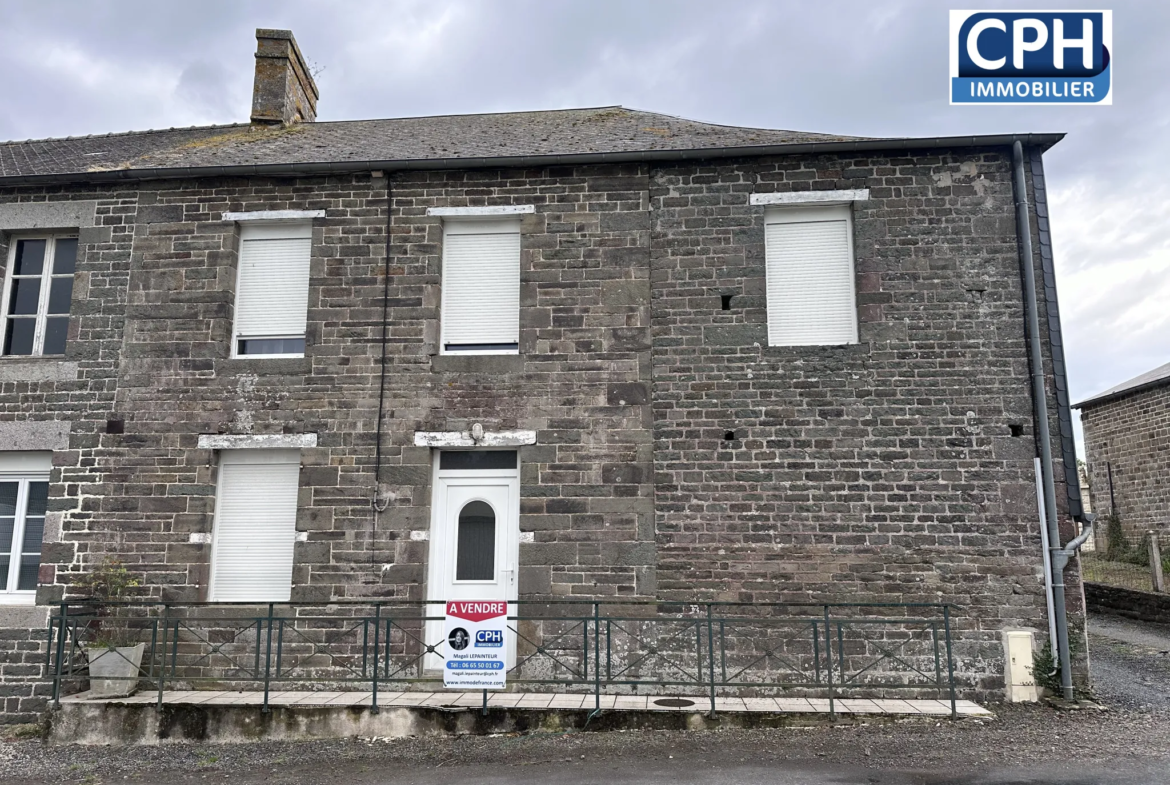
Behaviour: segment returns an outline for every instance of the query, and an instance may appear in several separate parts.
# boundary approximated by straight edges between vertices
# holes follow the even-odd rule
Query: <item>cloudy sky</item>
[[[1070,135],[1045,157],[1053,198],[1054,240],[1073,398],[1081,399],[1170,360],[1170,84],[1165,77],[1170,29],[1170,3],[1114,0],[1114,104],[1110,107],[950,107],[947,102],[948,4],[932,0],[863,2],[752,0],[573,2],[546,0],[352,2],[171,2],[3,0],[0,51],[5,100],[0,113],[0,139],[38,138],[247,120],[249,114],[256,27],[291,28],[318,75],[321,120],[593,106],[618,104],[720,123],[862,135],[910,136],[1062,130]],[[955,3],[956,7],[1096,8],[1100,5],[1032,0],[1024,3]]]

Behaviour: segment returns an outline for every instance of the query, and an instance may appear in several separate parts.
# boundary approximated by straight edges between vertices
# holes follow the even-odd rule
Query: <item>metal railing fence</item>
[[[703,694],[714,716],[718,694],[775,694],[827,698],[831,717],[840,698],[902,690],[949,699],[953,718],[957,714],[950,606],[943,604],[890,603],[837,604],[591,600],[522,600],[510,603],[508,625],[517,645],[507,682],[520,688],[593,693],[596,714],[602,693]],[[272,689],[359,689],[371,691],[373,711],[377,712],[380,689],[441,688],[443,602],[355,601],[324,603],[111,603],[100,606],[74,601],[60,603],[51,616],[47,660],[55,706],[66,690],[80,690],[88,675],[87,648],[113,657],[118,649],[98,642],[112,638],[145,644],[138,682],[157,690],[159,707],[166,689],[263,689],[265,712]]]

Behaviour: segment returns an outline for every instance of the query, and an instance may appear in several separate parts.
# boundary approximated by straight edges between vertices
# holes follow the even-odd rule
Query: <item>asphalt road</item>
[[[1170,683],[1170,656],[1161,654],[1166,631],[1108,621],[1091,624],[1093,667],[1099,697],[1110,710],[1058,710],[1042,706],[996,706],[996,719],[951,721],[904,720],[764,730],[547,734],[447,739],[360,740],[293,744],[271,743],[120,748],[48,747],[34,741],[0,743],[0,782],[4,785],[46,785],[54,783],[183,785],[221,781],[241,785],[497,785],[508,783],[639,785],[799,784],[930,785],[955,784],[1170,785],[1170,705],[1159,698]]]

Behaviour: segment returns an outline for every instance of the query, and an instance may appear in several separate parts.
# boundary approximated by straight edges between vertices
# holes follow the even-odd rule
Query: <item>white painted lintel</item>
[[[766,206],[771,205],[790,205],[814,203],[818,204],[829,203],[844,203],[856,201],[865,201],[869,199],[869,189],[855,189],[851,190],[840,190],[751,194],[748,202],[752,205]]]
[[[414,446],[438,448],[514,447],[537,444],[536,432],[532,430],[517,430],[513,431],[484,432],[483,436],[477,442],[472,436],[470,431],[428,432],[419,431],[415,433]]]
[[[293,449],[312,448],[317,446],[317,433],[304,434],[238,435],[202,434],[198,437],[198,449]]]
[[[226,212],[222,214],[222,220],[239,222],[256,221],[298,221],[322,218],[326,216],[325,210],[272,210],[270,211],[233,212]]]
[[[485,217],[530,214],[535,213],[535,205],[513,205],[511,206],[483,206],[461,207],[432,207],[427,209],[427,216],[454,217]]]

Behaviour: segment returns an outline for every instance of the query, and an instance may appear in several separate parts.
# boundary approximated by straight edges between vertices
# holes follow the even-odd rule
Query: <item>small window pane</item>
[[[46,240],[40,239],[36,240],[18,240],[13,275],[38,275],[42,273],[46,244]]]
[[[11,552],[12,546],[12,540],[15,522],[15,518],[11,516],[0,517],[0,553],[7,553]],[[3,590],[3,585],[0,583],[0,590]]]
[[[17,590],[22,591],[31,591],[37,588],[39,565],[39,552],[35,555],[21,557],[18,581]]]
[[[0,482],[0,518],[14,516],[16,512],[16,504],[19,485],[17,482]]]
[[[75,270],[78,242],[77,238],[57,239],[55,248],[52,274],[72,274]]]
[[[28,499],[26,507],[28,516],[44,516],[47,510],[48,482],[30,482],[28,485]]]
[[[70,309],[73,281],[73,277],[58,277],[51,279],[48,313],[53,314],[68,314]]]
[[[41,279],[13,278],[8,314],[13,315],[36,315],[39,303]]]
[[[35,320],[30,318],[13,318],[8,320],[4,341],[3,354],[8,355],[32,355],[35,327]]]
[[[46,318],[46,323],[43,350],[44,355],[57,355],[65,353],[69,319],[67,317]]]
[[[6,555],[0,555],[0,591],[7,591],[10,557]]]
[[[456,580],[493,580],[495,576],[494,556],[495,552],[495,514],[491,507],[483,501],[471,501],[461,510],[458,521]]]
[[[289,354],[303,354],[305,349],[305,338],[283,338],[279,339],[239,339],[238,355],[266,355]]]
[[[33,517],[26,517],[25,522],[23,536],[23,540],[20,548],[20,552],[26,555],[33,554],[39,554],[43,538],[45,518],[43,516]]]
[[[440,470],[474,470],[515,469],[517,464],[517,452],[513,450],[505,451],[441,451],[440,456]]]

